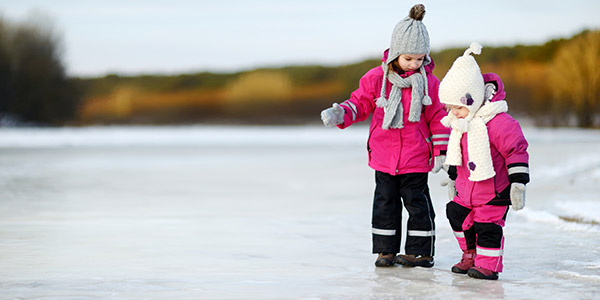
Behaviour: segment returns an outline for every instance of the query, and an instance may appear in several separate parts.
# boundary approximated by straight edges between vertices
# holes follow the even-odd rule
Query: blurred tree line
[[[259,69],[233,73],[215,73],[203,72],[190,74],[164,75],[122,76],[113,74],[97,78],[70,78],[66,76],[61,59],[61,40],[47,23],[36,20],[12,25],[0,19],[0,118],[12,117],[27,122],[52,125],[225,123],[232,124],[299,124],[320,122],[319,113],[334,102],[345,101],[358,86],[359,79],[369,69],[380,65],[380,58],[374,58],[359,63],[342,66],[290,66],[278,68]],[[476,58],[483,72],[495,72],[501,76],[505,84],[510,111],[514,115],[533,120],[536,124],[546,126],[600,127],[600,30],[582,32],[568,39],[552,40],[542,45],[503,47],[484,47],[483,53]],[[436,64],[434,74],[441,80],[454,60],[464,52],[466,46],[430,53]]]
[[[70,120],[77,118],[76,111],[83,94],[77,88],[72,79],[67,78],[61,59],[62,53],[60,37],[54,30],[51,20],[40,14],[33,13],[27,21],[19,23],[12,23],[0,18],[0,121],[40,124],[60,125]]]
[[[504,81],[510,113],[529,118],[538,126],[575,126],[587,128],[600,128],[600,30],[586,30],[568,39],[552,40],[542,45],[488,48],[484,47],[482,54],[476,57],[483,72],[493,72],[499,74]],[[439,62],[436,75],[441,79],[452,63],[454,58],[462,54],[463,49],[449,49],[431,55]]]

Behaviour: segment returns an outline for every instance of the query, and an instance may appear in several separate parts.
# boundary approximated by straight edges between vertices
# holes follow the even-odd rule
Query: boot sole
[[[473,269],[469,269],[467,273],[468,276],[471,277],[479,279],[490,280],[496,280],[498,279],[498,275],[496,274],[494,274],[487,276],[478,271]]]
[[[375,262],[376,267],[390,267],[394,266],[394,261],[389,259],[380,259]]]
[[[425,261],[413,262],[407,260],[401,257],[396,257],[396,261],[395,262],[404,266],[409,267],[419,267],[430,268],[434,266],[434,262]]]
[[[464,270],[454,266],[451,269],[451,270],[453,273],[462,274],[467,274],[468,272],[468,270]]]

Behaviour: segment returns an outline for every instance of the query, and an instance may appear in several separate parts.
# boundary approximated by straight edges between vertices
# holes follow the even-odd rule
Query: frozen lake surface
[[[449,268],[460,259],[460,251],[445,216],[446,191],[438,185],[445,175],[431,175],[430,186],[437,215],[436,265],[431,269],[397,267],[384,269],[375,268],[371,245],[370,221],[375,172],[367,166],[366,141],[368,128],[360,126],[343,130],[318,127],[242,127],[192,126],[188,127],[103,127],[36,129],[0,129],[0,299],[454,299],[599,299],[600,287],[600,131],[569,129],[524,129],[530,144],[531,182],[528,186],[526,208],[520,212],[510,211],[505,229],[505,270],[498,281],[482,281],[451,273]]]

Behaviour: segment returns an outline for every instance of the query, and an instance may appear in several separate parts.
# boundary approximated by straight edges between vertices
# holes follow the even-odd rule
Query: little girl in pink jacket
[[[412,267],[433,267],[435,232],[434,213],[427,183],[429,170],[439,171],[442,165],[450,131],[439,122],[446,114],[444,108],[437,97],[439,81],[432,73],[434,65],[429,56],[429,37],[422,19],[425,11],[423,5],[415,5],[407,17],[400,21],[394,29],[390,48],[385,51],[382,65],[370,70],[361,78],[358,89],[352,93],[349,99],[323,111],[321,117],[326,126],[337,126],[342,129],[372,116],[367,145],[369,164],[375,171],[376,188],[373,202],[372,221],[373,253],[379,254],[375,264],[379,267],[393,266],[395,262]],[[395,256],[400,250],[400,241],[402,233],[402,203],[409,213],[405,248],[406,254]]]
[[[454,63],[440,84],[439,91],[440,102],[446,104],[451,112],[440,121],[452,130],[450,136],[445,164],[449,165],[450,180],[443,183],[449,185],[450,201],[447,205],[447,217],[463,253],[462,260],[452,267],[452,272],[466,274],[475,278],[496,280],[503,267],[502,262],[504,241],[503,230],[509,206],[511,202],[515,210],[521,209],[525,203],[525,184],[529,182],[528,155],[527,151],[528,145],[518,122],[506,113],[508,108],[503,84],[498,75],[491,73],[481,75],[479,67],[471,54],[481,54],[481,45],[474,43]]]

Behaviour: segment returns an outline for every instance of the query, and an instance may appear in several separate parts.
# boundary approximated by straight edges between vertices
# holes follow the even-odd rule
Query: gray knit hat
[[[402,54],[409,54],[413,55],[422,54],[426,54],[424,65],[429,64],[430,43],[430,39],[425,25],[422,21],[425,13],[425,7],[421,4],[416,4],[411,9],[408,16],[399,22],[395,27],[393,31],[390,47],[386,64],[390,63],[396,59]]]

